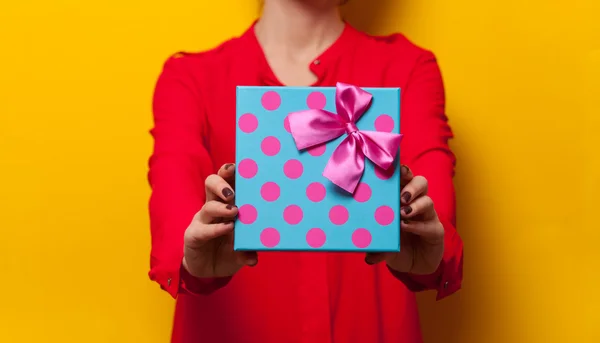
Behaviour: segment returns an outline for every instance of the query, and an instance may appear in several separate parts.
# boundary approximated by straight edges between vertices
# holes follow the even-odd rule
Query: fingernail
[[[408,167],[404,165],[402,165],[401,168],[401,173],[404,175],[408,173],[409,171]]]
[[[258,261],[259,260],[251,260],[250,262],[249,260],[247,265],[251,267],[255,267],[257,265]]]
[[[222,190],[222,194],[227,198],[228,198],[233,195],[233,191],[229,188],[225,188]]]
[[[367,256],[365,259],[365,263],[367,263],[368,265],[372,265],[374,264]]]
[[[401,196],[403,201],[406,203],[408,203],[409,202],[411,198],[411,194],[408,192],[404,192]]]
[[[403,208],[402,206],[402,211],[406,214],[410,214],[412,212],[412,208],[409,206],[404,206]]]
[[[401,221],[405,224],[409,224],[409,221],[407,220],[403,220]]]
[[[235,206],[230,204],[229,203],[226,207],[227,210],[232,210]]]
[[[224,167],[225,170],[227,170],[234,165],[230,163],[228,165],[227,163]]]

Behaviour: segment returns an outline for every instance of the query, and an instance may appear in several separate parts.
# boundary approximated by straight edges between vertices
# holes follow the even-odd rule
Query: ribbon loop
[[[324,169],[323,176],[349,193],[354,193],[364,171],[366,157],[379,167],[385,170],[389,169],[392,165],[399,148],[402,135],[394,133],[358,130],[356,123],[369,108],[372,100],[372,95],[359,87],[342,83],[336,83],[336,105],[337,115],[327,111],[314,109],[289,113],[288,118],[291,132],[298,150],[301,150],[324,143],[339,137],[346,132],[347,136],[334,151]]]

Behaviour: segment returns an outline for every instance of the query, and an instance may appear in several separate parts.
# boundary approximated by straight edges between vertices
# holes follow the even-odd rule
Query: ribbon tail
[[[325,177],[338,186],[348,192],[353,194],[361,178],[364,171],[365,161],[365,156],[362,150],[357,146],[358,142],[353,135],[349,135],[344,139],[334,151],[325,168],[323,175]]]
[[[358,134],[360,137],[361,147],[362,151],[367,158],[379,167],[385,170],[389,169],[393,164],[399,150],[401,140],[403,135],[394,133],[370,131],[359,131]]]

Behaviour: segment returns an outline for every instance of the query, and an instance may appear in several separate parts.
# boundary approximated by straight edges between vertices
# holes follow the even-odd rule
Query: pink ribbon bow
[[[356,123],[369,107],[372,100],[371,94],[355,86],[337,82],[336,87],[336,105],[337,115],[321,109],[312,109],[289,113],[288,117],[290,130],[298,150],[306,149],[327,142],[347,133],[347,137],[336,148],[324,169],[323,176],[338,186],[350,193],[354,193],[364,171],[365,161],[365,156],[379,167],[385,170],[389,169],[392,165],[399,148],[402,135],[393,133],[370,131],[362,131],[357,128]]]

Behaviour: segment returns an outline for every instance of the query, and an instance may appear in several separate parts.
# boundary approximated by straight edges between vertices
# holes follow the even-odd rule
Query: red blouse
[[[445,96],[440,70],[433,54],[413,44],[400,34],[381,37],[369,36],[347,25],[340,38],[309,66],[318,78],[316,86],[334,86],[337,81],[368,87],[398,87],[402,89],[401,127],[403,137],[400,161],[429,180],[429,192],[445,230],[445,251],[443,260],[437,272],[426,277],[391,272],[384,263],[370,267],[364,261],[364,253],[259,253],[258,266],[244,268],[231,278],[195,279],[181,267],[184,231],[204,202],[204,179],[222,165],[234,161],[235,137],[235,97],[237,85],[281,85],[270,68],[251,27],[242,36],[232,39],[209,51],[198,53],[179,53],[168,59],[156,85],[153,104],[155,126],[151,131],[155,141],[149,164],[149,181],[153,191],[149,206],[151,221],[152,246],[150,278],[177,299],[172,342],[200,342],[321,343],[422,342],[414,291],[436,290],[438,299],[453,293],[461,287],[462,276],[463,244],[455,228],[455,198],[453,180],[455,158],[447,143],[453,137],[445,112]]]

